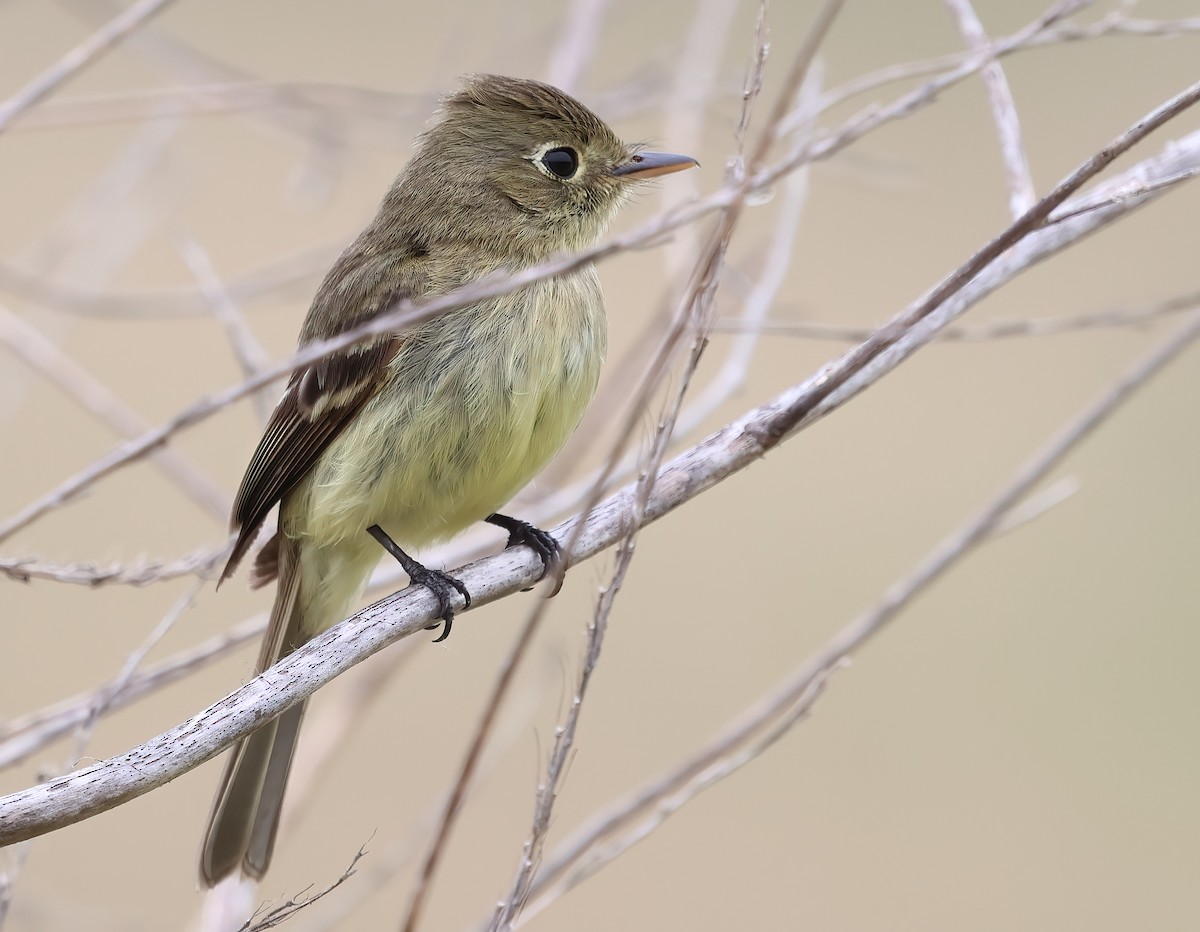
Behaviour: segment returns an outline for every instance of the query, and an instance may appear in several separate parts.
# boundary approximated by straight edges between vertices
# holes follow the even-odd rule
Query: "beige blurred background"
[[[812,716],[761,757],[687,806],[642,843],[530,922],[530,929],[1195,929],[1200,908],[1200,598],[1197,581],[1200,368],[1193,349],[1139,395],[1057,472],[1082,484],[1079,493],[1032,524],[983,547],[835,675]],[[439,94],[471,70],[549,78],[570,72],[554,59],[571,3],[180,1],[0,136],[0,298],[153,425],[242,377],[222,328],[202,307],[179,244],[189,237],[230,284],[282,261],[291,285],[238,303],[273,359],[286,355],[322,269],[370,216]],[[929,347],[860,399],[645,532],[607,637],[548,848],[602,805],[683,758],[866,607],[997,489],[1035,447],[1173,325]],[[423,842],[503,657],[533,601],[525,594],[463,617],[445,645],[421,637],[384,653],[318,695],[311,716],[378,667],[407,659],[313,788],[256,897],[267,904],[333,881],[366,843],[357,875],[287,928],[395,929],[412,889],[410,862],[345,918],[331,921],[339,903],[372,888],[392,851]],[[815,168],[792,264],[772,317],[864,326],[879,322],[939,280],[1007,222],[1007,191],[984,93],[977,78]],[[626,230],[675,201],[719,188],[753,38],[755,3],[613,0],[572,88],[625,136],[698,155],[704,170],[666,179],[619,218]],[[35,842],[19,857],[8,931],[189,929],[200,907],[194,857],[220,765],[214,761],[143,798]],[[534,791],[578,667],[585,625],[612,558],[602,557],[572,571],[503,715],[496,748],[462,816],[422,927],[473,929],[509,886],[528,830]],[[1200,34],[1171,38],[1115,37],[1025,51],[1005,62],[1041,192],[1135,119],[1197,78]],[[109,681],[191,582],[95,588],[0,579],[0,720],[22,715]],[[1184,188],[1027,275],[971,312],[969,323],[1137,306],[1197,288],[1197,192]],[[225,521],[185,498],[157,469],[141,462],[0,545],[1,555],[123,564],[220,545]],[[119,437],[12,355],[0,350],[3,519],[113,447]],[[893,64],[959,51],[963,42],[942,2],[849,2],[822,55],[827,87]],[[13,0],[0,6],[0,100],[16,92],[114,12],[105,2]],[[252,646],[100,722],[81,762],[120,753],[210,704],[250,676]],[[694,231],[661,250],[622,256],[602,267],[617,360],[659,309]],[[230,497],[258,434],[253,406],[247,401],[177,436],[173,447]],[[711,429],[811,373],[843,346],[777,335],[762,338],[745,384],[706,424]],[[267,607],[271,592],[247,592],[242,577],[216,595],[210,583],[146,661],[166,658]],[[734,243],[720,310],[732,315],[772,236],[780,197],[750,212]],[[801,41],[815,4],[791,1],[772,9],[767,100]],[[78,745],[62,740],[0,775],[4,793],[70,767]],[[977,0],[987,30],[1007,34],[1039,15],[1041,2]],[[243,87],[202,101],[137,93],[201,84]],[[1141,3],[1132,15],[1161,18],[1200,15],[1196,2]],[[913,83],[888,86],[826,116],[829,126]],[[1187,114],[1133,154],[1141,158],[1199,122]],[[715,335],[700,378],[714,374],[732,338]],[[0,872],[16,873],[13,851],[0,852]]]

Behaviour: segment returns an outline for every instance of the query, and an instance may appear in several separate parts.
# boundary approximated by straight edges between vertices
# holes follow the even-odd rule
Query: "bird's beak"
[[[642,180],[683,170],[699,165],[698,161],[689,156],[657,152],[641,152],[632,156],[629,161],[612,169],[613,175],[632,180]]]

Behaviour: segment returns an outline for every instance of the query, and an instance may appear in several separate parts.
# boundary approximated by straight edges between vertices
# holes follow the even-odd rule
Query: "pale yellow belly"
[[[453,535],[500,508],[547,464],[575,428],[593,394],[604,355],[605,327],[598,295],[586,306],[579,306],[579,293],[556,281],[542,284],[536,308],[512,306],[513,296],[493,307],[432,329],[401,352],[392,365],[389,381],[329,446],[304,481],[284,500],[280,527],[287,536],[301,538],[302,571],[307,584],[319,579],[328,587],[328,613],[339,617],[382,552],[365,529],[377,523],[406,551]]]

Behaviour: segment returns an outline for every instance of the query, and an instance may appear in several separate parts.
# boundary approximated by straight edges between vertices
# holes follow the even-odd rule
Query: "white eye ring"
[[[540,148],[531,159],[539,169],[549,176],[561,181],[567,181],[577,176],[581,165],[578,153],[573,147],[561,145],[557,143],[550,143]]]

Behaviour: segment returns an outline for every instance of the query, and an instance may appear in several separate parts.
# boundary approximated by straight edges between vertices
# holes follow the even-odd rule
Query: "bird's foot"
[[[484,520],[508,531],[509,535],[506,547],[529,546],[543,563],[543,570],[538,580],[544,579],[561,559],[561,547],[555,538],[546,531],[522,520],[501,514],[491,514]]]
[[[444,641],[450,633],[454,616],[452,601],[454,593],[460,594],[464,601],[464,611],[471,603],[470,593],[462,581],[441,571],[427,568],[404,552],[378,525],[373,525],[367,530],[401,566],[410,579],[410,586],[423,586],[431,592],[437,601],[442,624],[430,624],[426,630],[435,630],[442,626],[442,631],[433,643]]]

